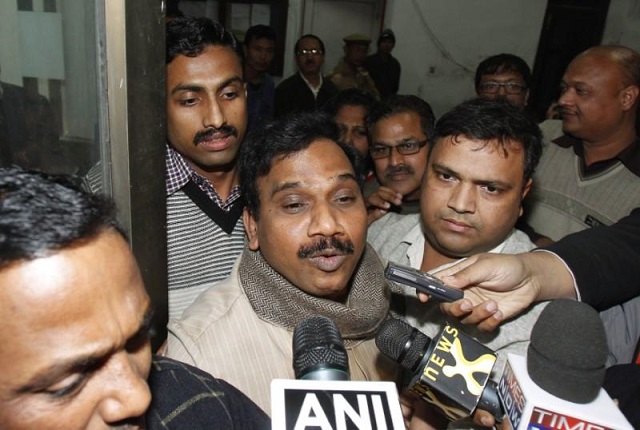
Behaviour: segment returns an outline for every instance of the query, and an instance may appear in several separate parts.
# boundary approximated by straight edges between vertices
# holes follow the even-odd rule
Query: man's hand
[[[377,190],[373,191],[366,199],[366,205],[368,213],[368,223],[369,225],[386,214],[392,205],[400,206],[402,203],[402,194],[395,191],[390,188],[381,185]]]
[[[466,259],[455,265],[433,274],[451,287],[465,289],[465,298],[454,302],[441,304],[442,311],[449,315],[461,318],[461,322],[465,324],[476,324],[480,330],[487,331],[493,330],[504,320],[514,317],[531,305],[539,297],[539,288],[536,277],[532,276],[526,260],[521,257],[526,254],[517,255],[495,254],[481,254]],[[420,300],[426,302],[429,297],[419,293]]]

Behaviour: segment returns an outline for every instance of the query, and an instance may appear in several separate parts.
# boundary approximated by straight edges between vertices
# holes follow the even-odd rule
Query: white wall
[[[460,101],[474,96],[473,77],[477,64],[488,56],[504,52],[520,56],[533,68],[534,61],[547,2],[543,0],[387,0],[383,26],[393,29],[398,39],[394,54],[399,60],[403,68],[400,86],[400,93],[419,95],[429,102],[438,116],[445,112]],[[640,0],[611,0],[603,40],[604,44],[623,44],[640,52]],[[303,24],[302,13],[312,0],[290,0],[290,4],[285,62],[285,77],[295,70],[290,52]],[[334,65],[326,64],[325,71]],[[378,34],[372,34],[374,41]]]

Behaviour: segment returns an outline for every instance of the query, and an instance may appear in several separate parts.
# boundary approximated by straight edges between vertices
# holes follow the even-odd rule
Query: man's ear
[[[621,102],[624,110],[630,110],[636,103],[638,99],[640,91],[639,87],[635,85],[631,85],[621,91]]]
[[[249,248],[253,251],[257,251],[259,248],[259,243],[257,231],[257,223],[252,214],[250,214],[249,210],[245,207],[243,211],[243,220],[245,231],[247,235],[248,239],[248,244]]]
[[[527,182],[523,188],[521,199],[521,203],[520,207],[519,216],[523,216],[523,207],[522,203],[529,192],[530,191],[533,184],[533,178],[528,178]]]
[[[525,95],[525,106],[529,105],[528,104],[528,102],[530,94],[530,91],[527,87]]]

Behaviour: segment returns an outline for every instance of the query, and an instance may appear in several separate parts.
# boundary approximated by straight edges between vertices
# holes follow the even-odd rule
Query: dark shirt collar
[[[217,204],[223,210],[228,211],[232,205],[240,196],[240,186],[236,185],[232,188],[231,192],[226,201],[222,200],[213,186],[208,180],[194,171],[184,157],[167,144],[165,157],[166,167],[166,187],[168,196],[183,188],[189,181],[193,181],[199,188],[207,194],[209,198]]]
[[[585,162],[583,145],[581,140],[567,135],[563,135],[552,142],[564,148],[573,148],[574,152],[581,162],[581,171],[584,177],[588,177],[596,175],[601,173],[617,163],[620,162],[630,171],[635,175],[640,177],[640,140],[638,137],[628,146],[616,156],[610,159],[596,162],[587,167]]]

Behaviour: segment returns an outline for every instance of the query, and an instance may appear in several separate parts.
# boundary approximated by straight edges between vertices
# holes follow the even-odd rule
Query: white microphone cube
[[[509,354],[501,380],[498,387],[499,396],[513,430],[536,429],[547,429],[632,430],[633,428],[605,390],[601,388],[597,397],[590,403],[580,404],[567,401],[553,395],[540,387],[528,376],[526,358],[518,355]]]
[[[392,382],[294,380],[274,379],[271,384],[271,408],[272,430],[302,430],[306,429],[339,430],[404,430],[405,428],[396,385]]]

